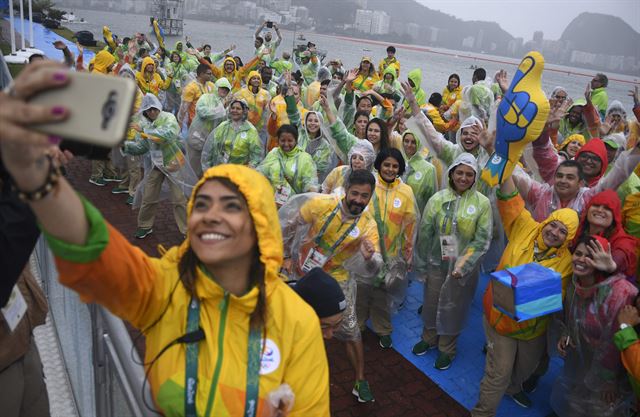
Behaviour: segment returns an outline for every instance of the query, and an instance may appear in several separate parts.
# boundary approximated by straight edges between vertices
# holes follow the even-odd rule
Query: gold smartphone
[[[65,106],[69,111],[69,116],[65,121],[33,125],[33,129],[44,133],[79,142],[110,148],[116,146],[123,141],[132,113],[135,97],[136,86],[134,81],[126,78],[81,72],[70,72],[67,73],[71,81],[64,87],[43,91],[31,97],[28,102],[46,106]]]

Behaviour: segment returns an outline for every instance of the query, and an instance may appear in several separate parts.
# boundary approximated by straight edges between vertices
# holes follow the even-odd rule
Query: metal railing
[[[81,302],[77,294],[58,283],[58,276],[53,257],[46,244],[45,240],[41,237],[36,246],[35,253],[36,261],[49,303],[52,320],[58,336],[58,340],[78,411],[82,417],[130,417],[158,416],[144,405],[143,394],[148,404],[152,404],[148,383],[143,391],[144,372],[139,355],[134,347],[130,336],[123,322],[99,305],[88,305]]]

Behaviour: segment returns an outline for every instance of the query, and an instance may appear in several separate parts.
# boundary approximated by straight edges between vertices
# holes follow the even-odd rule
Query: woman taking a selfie
[[[278,277],[283,255],[281,229],[272,227],[278,220],[272,189],[267,180],[254,170],[236,165],[221,165],[207,171],[195,187],[187,208],[187,239],[178,247],[171,248],[162,258],[152,258],[131,244],[85,199],[78,195],[46,155],[49,144],[58,140],[28,129],[28,124],[63,120],[69,113],[27,104],[25,100],[37,91],[65,86],[71,76],[61,66],[45,62],[25,67],[8,94],[0,92],[0,142],[2,157],[17,189],[33,210],[55,256],[61,282],[79,293],[83,301],[99,303],[121,318],[130,322],[145,334],[147,372],[156,406],[166,416],[227,415],[273,416],[272,402],[281,409],[291,408],[288,416],[329,415],[328,367],[318,320],[313,311]],[[51,67],[60,69],[55,74],[44,70]]]

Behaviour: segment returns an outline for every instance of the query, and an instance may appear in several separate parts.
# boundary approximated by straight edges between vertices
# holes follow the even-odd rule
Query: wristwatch
[[[626,323],[621,323],[619,327],[619,330],[623,330],[629,327],[630,327],[630,325]]]

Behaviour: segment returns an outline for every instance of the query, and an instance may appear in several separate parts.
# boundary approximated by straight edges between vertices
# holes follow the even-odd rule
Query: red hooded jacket
[[[609,189],[594,195],[582,212],[581,219],[576,236],[576,240],[586,232],[585,228],[588,222],[586,217],[591,206],[598,205],[607,207],[613,213],[613,221],[612,226],[599,235],[607,239],[610,243],[612,256],[618,267],[616,271],[623,273],[628,277],[634,277],[637,264],[636,249],[640,242],[635,238],[629,235],[623,230],[620,199],[615,191]],[[606,156],[603,161],[606,161]],[[607,164],[603,163],[604,167]]]
[[[584,146],[582,146],[575,156],[575,160],[578,160],[580,154],[587,152],[592,153],[598,156],[602,162],[601,166],[601,170],[599,174],[588,181],[588,186],[591,187],[595,185],[605,173],[608,166],[608,162],[606,148],[603,141],[599,138],[593,138],[587,142]]]

